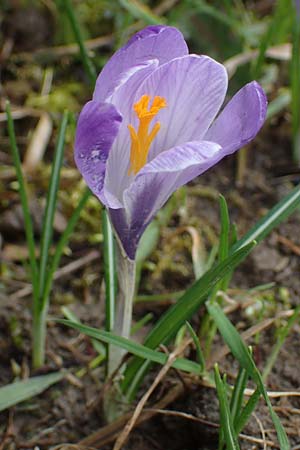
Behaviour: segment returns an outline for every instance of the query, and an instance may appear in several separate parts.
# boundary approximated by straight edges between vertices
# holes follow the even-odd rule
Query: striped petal
[[[149,60],[157,59],[161,65],[174,58],[188,54],[188,49],[183,36],[176,28],[161,25],[159,26],[150,26],[135,34],[126,45],[116,52],[105,65],[97,80],[94,95],[94,100],[103,101],[114,91],[117,86],[124,83],[132,74],[133,68]]]
[[[138,174],[131,185],[124,193],[124,208],[110,211],[113,224],[116,231],[129,258],[134,259],[138,243],[143,232],[156,213],[163,205],[177,188],[185,184],[208,169],[218,161],[220,157],[219,153],[220,149],[219,145],[212,142],[189,142],[180,147],[176,147],[162,153],[156,158],[145,166]]]
[[[128,175],[128,171],[130,159],[130,135],[127,126],[131,123],[134,128],[138,129],[138,120],[133,110],[133,105],[144,95],[165,97],[167,107],[158,112],[153,125],[157,119],[161,124],[161,128],[153,142],[148,157],[149,162],[161,152],[193,140],[201,140],[223,103],[227,87],[227,73],[223,66],[210,58],[202,56],[190,55],[175,59],[159,67],[150,74],[137,90],[130,89],[125,83],[122,92],[123,98],[117,93],[117,106],[123,117],[123,122],[117,139],[108,158],[104,190],[122,203],[123,192],[128,188],[133,181],[134,177]],[[130,99],[129,103],[126,98]]]
[[[84,107],[80,115],[78,120],[75,141],[75,161],[78,168],[92,192],[104,203],[106,203],[103,193],[103,186],[106,167],[106,163],[111,147],[119,129],[122,117],[113,105],[106,103],[100,103],[93,101],[89,101]]]
[[[248,143],[255,137],[265,121],[267,109],[267,98],[261,87],[255,80],[242,88],[230,101],[205,135],[205,139],[219,143],[228,154],[232,153]]]

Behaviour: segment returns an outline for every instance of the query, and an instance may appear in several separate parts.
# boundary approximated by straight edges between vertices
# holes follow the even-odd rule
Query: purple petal
[[[202,136],[206,131],[222,105],[227,87],[227,74],[224,66],[209,58],[192,55],[175,59],[159,67],[148,76],[137,90],[138,82],[131,86],[128,81],[113,95],[113,101],[124,118],[119,133],[108,158],[104,189],[106,197],[110,196],[115,205],[122,202],[123,193],[129,186],[133,180],[133,176],[128,176],[131,140],[127,125],[132,124],[137,130],[138,126],[138,120],[133,110],[133,105],[144,94],[148,94],[153,97],[157,95],[165,97],[167,106],[156,115],[161,124],[161,128],[153,142],[148,158],[149,162],[161,152],[193,140],[201,140]],[[139,72],[134,76],[139,77]]]
[[[147,38],[153,35],[156,35],[162,32],[167,28],[171,28],[172,27],[167,27],[164,25],[150,25],[139,31],[130,38],[127,43],[123,48],[123,49],[127,49],[131,45],[137,41]]]
[[[265,120],[267,109],[267,98],[261,87],[255,80],[242,88],[232,99],[226,106],[220,115],[213,124],[205,135],[205,139],[214,141],[221,145],[226,154],[232,153],[252,140],[256,135],[262,126]]]
[[[163,64],[171,59],[188,54],[188,49],[183,36],[176,28],[164,26],[151,26],[142,30],[133,36],[126,45],[114,54],[104,67],[97,80],[94,95],[94,100],[102,101],[106,99],[114,90],[117,85],[127,80],[132,73],[132,67],[137,66],[145,61],[155,59],[159,60],[159,64]]]
[[[299,20],[300,18],[300,0],[294,0],[294,2],[296,10],[297,16],[297,20]]]
[[[129,131],[127,125],[133,121],[133,105],[135,101],[136,92],[139,87],[147,76],[153,72],[157,66],[156,61],[147,61],[142,69],[138,71],[125,83],[119,86],[110,98],[110,101],[115,105],[117,109],[122,115],[124,119],[120,127],[118,135],[112,147],[107,164],[107,175],[105,179],[105,192],[107,192],[107,198],[110,207],[114,208],[122,202],[123,192],[129,185],[133,178],[128,176],[130,148],[131,144]]]
[[[75,161],[78,168],[92,192],[105,204],[105,199],[102,193],[107,159],[109,154],[110,149],[117,134],[122,120],[122,117],[113,105],[106,103],[102,103],[91,101],[86,104],[82,110],[78,120],[75,141]]]
[[[163,205],[174,191],[178,188],[205,171],[217,162],[220,158],[219,152],[220,146],[212,142],[189,142],[182,146],[173,148],[160,154],[160,155],[145,166],[138,174],[131,185],[124,193],[124,209],[114,210],[110,211],[112,222],[116,231],[129,258],[134,259],[137,246],[143,232],[155,214]]]
[[[161,128],[152,145],[148,161],[154,158],[161,152],[193,140],[202,140],[204,135],[211,124],[223,103],[227,88],[228,79],[225,67],[207,56],[188,55],[171,61],[159,67],[145,80],[136,95],[137,100],[144,94],[164,97],[168,105],[158,113],[157,118],[161,124]]]

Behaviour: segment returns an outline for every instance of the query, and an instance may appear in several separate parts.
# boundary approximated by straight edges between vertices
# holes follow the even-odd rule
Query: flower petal
[[[294,2],[296,10],[297,15],[297,19],[300,20],[300,0],[294,0]]]
[[[139,172],[130,186],[124,193],[124,209],[110,211],[112,222],[116,231],[129,258],[134,259],[138,243],[143,232],[155,214],[163,205],[177,188],[185,184],[208,169],[220,159],[219,153],[220,147],[217,143],[201,141],[202,142],[189,142],[179,147],[175,147],[162,153],[156,158],[149,163]]]
[[[132,107],[137,90],[147,76],[149,76],[157,67],[158,60],[152,61],[146,61],[141,69],[137,71],[129,78],[127,82],[119,86],[109,98],[109,101],[113,103],[118,110],[126,120],[123,120],[116,139],[113,144],[107,163],[107,172],[105,177],[104,188],[108,202],[112,208],[117,204],[122,202],[123,192],[129,185],[133,178],[128,175],[129,165],[130,161],[129,156],[131,143],[129,131],[127,126],[134,114]]]
[[[149,26],[134,35],[127,44],[115,53],[105,65],[97,80],[94,95],[94,100],[102,101],[106,99],[114,90],[117,85],[127,80],[132,73],[132,67],[137,66],[147,60],[158,59],[160,64],[188,53],[188,49],[183,36],[176,28],[165,26]]]
[[[203,135],[206,131],[222,105],[227,87],[227,73],[223,66],[210,58],[191,55],[175,59],[159,67],[148,76],[138,89],[138,82],[131,88],[129,81],[123,85],[112,98],[118,109],[122,113],[123,121],[119,133],[108,158],[104,189],[106,194],[122,203],[123,192],[132,182],[134,177],[128,175],[131,142],[128,124],[132,124],[136,130],[139,123],[133,109],[134,103],[139,100],[142,95],[147,94],[151,96],[159,95],[166,99],[167,107],[158,112],[157,117],[161,124],[161,128],[153,142],[148,158],[149,162],[163,151],[193,140],[201,140]],[[139,72],[134,76],[139,78]]]
[[[157,68],[143,83],[136,95],[137,100],[144,94],[164,97],[168,106],[158,112],[157,117],[161,124],[161,128],[152,145],[148,161],[154,158],[161,152],[193,140],[202,140],[204,135],[211,124],[223,103],[227,89],[228,79],[225,67],[207,56],[188,55],[171,61]]]
[[[106,203],[103,193],[103,187],[106,163],[110,149],[117,134],[122,120],[122,117],[113,105],[106,103],[102,103],[91,101],[86,104],[82,110],[78,120],[75,141],[75,161],[78,168],[92,192],[104,203]]]
[[[242,88],[232,99],[226,106],[220,115],[213,124],[205,135],[205,139],[219,143],[227,154],[232,153],[252,140],[256,135],[262,126],[265,120],[267,109],[267,98],[261,87],[255,80]]]

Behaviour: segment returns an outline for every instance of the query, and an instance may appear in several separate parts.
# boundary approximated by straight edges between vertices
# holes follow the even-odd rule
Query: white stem
[[[125,253],[119,242],[117,243],[117,270],[119,286],[119,290],[117,302],[117,311],[115,319],[114,333],[122,337],[129,338],[130,334],[132,317],[133,302],[135,290],[135,281],[136,265],[135,261],[129,259]],[[122,358],[126,352],[126,351],[120,348],[114,347],[109,351],[109,361],[108,370],[109,374],[113,373],[120,363]]]

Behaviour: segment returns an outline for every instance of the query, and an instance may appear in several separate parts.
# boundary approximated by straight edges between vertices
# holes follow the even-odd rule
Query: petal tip
[[[262,124],[265,120],[267,111],[268,103],[267,95],[262,87],[258,82],[254,80],[252,83],[248,83],[251,84],[253,84],[254,87],[259,100],[261,109],[260,110],[260,114],[262,122]]]

